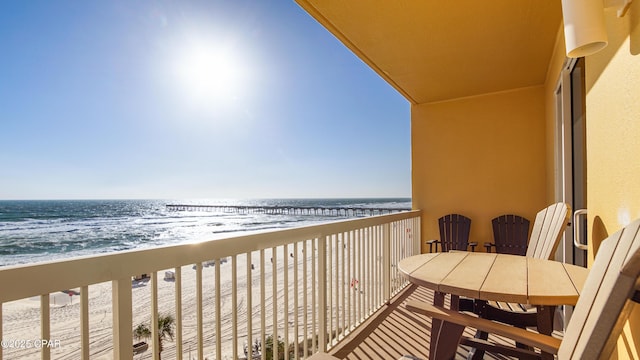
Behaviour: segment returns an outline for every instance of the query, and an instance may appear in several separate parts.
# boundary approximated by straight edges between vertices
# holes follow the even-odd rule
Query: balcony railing
[[[85,359],[99,357],[133,359],[133,329],[138,323],[149,319],[152,332],[149,350],[139,356],[159,359],[158,314],[169,312],[175,317],[175,335],[172,342],[163,342],[162,358],[190,359],[192,351],[198,359],[251,357],[253,343],[261,344],[260,359],[267,359],[267,339],[280,339],[282,347],[272,346],[272,359],[302,359],[315,352],[327,350],[351,332],[407,285],[396,270],[399,259],[418,253],[420,245],[420,211],[413,211],[269,232],[238,236],[198,243],[131,251],[0,269],[0,338],[4,341],[0,351],[0,360],[26,357]],[[40,324],[38,333],[28,339],[15,338],[26,333],[12,329],[21,319],[7,319],[13,301],[35,298],[39,300]],[[78,288],[79,302],[70,305],[62,315],[50,316],[60,308],[49,300],[62,290]],[[169,305],[160,300],[159,286],[174,293]],[[97,299],[110,302],[109,310],[100,315],[95,311]],[[141,274],[149,274],[147,282],[131,280]],[[37,339],[47,342],[26,344]],[[102,293],[105,287],[111,287],[110,292]],[[164,281],[157,276],[167,273]],[[15,341],[12,347],[6,341]]]

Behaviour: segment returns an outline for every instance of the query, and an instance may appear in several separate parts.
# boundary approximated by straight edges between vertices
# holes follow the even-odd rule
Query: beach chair
[[[164,278],[164,280],[169,281],[175,281],[175,273],[172,271],[165,271]]]
[[[444,321],[446,326],[452,327],[459,336],[458,341],[439,341],[429,359],[443,358],[450,359],[455,356],[458,344],[487,347],[492,346],[484,341],[462,337],[463,331],[467,326],[515,340],[548,353],[557,354],[557,359],[608,359],[615,348],[617,340],[635,303],[640,302],[640,218],[602,242],[581,293],[566,331],[562,340],[560,339],[455,311],[449,310],[419,301],[409,301],[406,306],[408,310],[426,315]],[[490,351],[520,357],[540,358],[541,354],[533,351],[502,346],[493,346]]]
[[[557,202],[538,212],[536,216],[525,256],[536,258],[545,259],[551,259],[555,253],[562,237],[564,231],[569,222],[571,214],[571,208],[567,203]]]
[[[505,214],[492,219],[492,224],[494,239],[494,243],[484,243],[486,252],[490,253],[492,248],[495,248],[495,252],[516,255],[526,255],[529,233],[529,227],[530,223],[528,219],[517,215],[509,214]]]
[[[515,215],[503,215],[492,220],[494,235],[494,243],[485,243],[484,245],[488,253],[492,247],[496,247],[496,252],[501,253],[519,254],[531,257],[545,259],[550,259],[555,253],[565,227],[569,222],[571,210],[569,205],[561,202],[550,205],[537,213],[530,239],[527,243],[529,220]],[[517,243],[521,245],[500,245],[506,243]],[[525,251],[520,250],[524,246]]]
[[[528,221],[526,221],[526,231],[524,228],[526,219],[517,217],[502,219],[498,216],[498,222],[506,223],[505,227],[511,227],[511,235],[515,237],[524,237],[524,249],[520,248],[517,253],[533,258],[552,259],[571,215],[570,205],[559,202],[551,205],[537,213],[530,239],[527,246],[528,226]],[[465,311],[473,312],[484,318],[498,321],[523,328],[528,327],[537,327],[538,318],[536,308],[526,304],[489,301],[491,302],[462,298],[460,302],[459,308]],[[484,352],[479,349],[471,349],[469,358],[476,359],[483,359]],[[506,247],[496,247],[497,252],[515,253],[517,249]],[[477,330],[476,338],[486,340],[489,334]],[[504,231],[498,228],[499,236],[506,237],[511,236]],[[496,230],[496,225],[494,221],[494,235]]]
[[[433,252],[434,245],[437,252],[437,245],[440,244],[442,252],[447,252],[451,250],[459,250],[466,251],[469,246],[474,252],[478,242],[469,242],[469,238],[471,219],[463,215],[457,214],[448,214],[438,219],[440,235],[440,239],[427,240],[426,242],[429,246],[429,252]]]
[[[144,274],[139,274],[134,276],[133,279],[135,281],[144,281],[150,279],[150,275],[146,273],[142,273]]]

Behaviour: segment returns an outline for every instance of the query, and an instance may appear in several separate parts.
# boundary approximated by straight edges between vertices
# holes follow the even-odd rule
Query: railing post
[[[175,318],[176,324],[175,333],[175,337],[177,360],[182,360],[183,349],[182,322],[182,283],[181,266],[177,266],[174,270],[175,284]]]
[[[0,303],[0,339],[3,339],[3,316],[2,312],[3,308],[3,303]],[[0,360],[2,360],[3,356],[3,348],[4,347],[0,346]]]
[[[386,304],[390,304],[391,290],[391,244],[390,223],[383,224],[383,294]]]
[[[277,300],[278,296],[277,291],[277,251],[276,247],[272,247],[271,253],[272,275],[272,316],[272,333],[273,355],[273,359],[279,359],[278,336],[278,304]]]
[[[80,306],[81,328],[81,356],[82,360],[89,360],[90,356],[90,344],[89,311],[89,302],[88,285],[86,285],[81,287],[80,294]]]
[[[261,248],[260,253],[260,304],[262,304],[260,315],[260,343],[262,346],[266,346],[266,324],[265,305],[266,301],[265,300],[266,296],[265,283],[265,250]],[[261,351],[261,360],[266,360],[266,351]]]
[[[414,251],[413,255],[421,254],[421,216],[417,217],[413,219],[413,229],[414,247]]]
[[[246,271],[245,271],[247,282],[246,288],[247,323],[247,346],[248,354],[247,358],[253,360],[253,327],[252,320],[253,316],[252,305],[252,261],[251,252],[246,252]]]
[[[327,330],[327,284],[326,278],[327,272],[326,243],[326,235],[321,235],[318,240],[318,304],[319,314],[318,312],[319,330],[318,339],[319,351],[326,352],[327,348],[326,334]]]
[[[133,337],[132,322],[132,290],[131,279],[128,277],[118,279],[112,281],[113,322],[113,356],[115,360],[129,360],[133,358],[133,350],[132,341]]]
[[[50,294],[41,295],[41,339],[50,339]],[[47,346],[41,346],[41,360],[50,360],[50,348]]]
[[[158,295],[157,270],[150,273],[151,278],[150,282],[151,286],[150,293],[151,301],[151,331],[152,337],[151,341],[153,348],[153,360],[160,360],[160,345],[158,323],[159,323],[158,304]]]
[[[232,328],[232,359],[238,359],[238,352],[237,348],[238,338],[238,316],[237,309],[238,305],[237,300],[237,266],[236,255],[231,255],[231,269],[232,273],[231,277],[232,285],[232,291],[231,295],[232,299],[232,314],[231,318]],[[248,358],[250,358],[252,353],[249,352]],[[251,316],[251,313],[248,313],[248,316]],[[219,258],[216,262],[220,262]]]
[[[3,339],[2,334],[2,326],[3,328],[2,321],[2,307],[5,305],[2,303],[0,303],[0,340]],[[0,360],[2,360],[2,346],[0,346]]]
[[[308,317],[308,271],[309,249],[308,242],[306,239],[303,243],[302,253],[303,251],[303,259],[302,263],[303,267],[303,323],[304,340],[303,351],[304,357],[306,357],[308,353],[309,345],[307,340],[306,340],[309,335],[308,328],[309,330]],[[312,278],[313,276],[313,267],[311,273]],[[313,339],[311,345],[313,349]],[[313,250],[313,242],[311,247]],[[313,283],[311,287],[313,288]]]
[[[203,283],[202,274],[203,266],[201,262],[197,262],[196,265],[196,329],[197,355],[198,359],[203,359],[204,355],[203,346],[204,348],[203,331]],[[220,302],[219,291],[219,261],[216,261],[216,269],[215,273],[216,277],[216,303],[217,311]],[[216,311],[216,322],[218,322],[220,317],[220,312]],[[219,348],[220,341],[217,341],[216,348]],[[220,331],[216,331],[216,335],[218,335]]]

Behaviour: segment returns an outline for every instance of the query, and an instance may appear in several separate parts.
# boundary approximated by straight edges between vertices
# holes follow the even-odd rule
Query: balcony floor
[[[381,309],[357,331],[350,335],[331,350],[331,354],[341,359],[357,360],[378,359],[397,359],[403,355],[411,355],[423,359],[428,359],[431,325],[431,321],[429,317],[413,313],[405,309],[406,302],[411,299],[433,303],[433,291],[415,285],[411,285],[392,300],[391,304],[386,306]],[[514,346],[512,341],[495,336],[490,336],[489,340],[502,344]],[[466,359],[469,347],[459,346],[456,359]],[[487,353],[484,359],[511,359],[508,357]],[[466,336],[473,336],[475,331],[469,328],[464,331]]]

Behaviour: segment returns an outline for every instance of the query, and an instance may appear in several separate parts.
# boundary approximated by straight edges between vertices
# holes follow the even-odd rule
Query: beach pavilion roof
[[[325,0],[295,0],[308,12],[389,83],[414,104],[433,102],[543,84],[561,22],[561,5],[559,0],[503,0],[481,1],[470,0],[454,1],[392,1],[382,0],[360,1]]]

